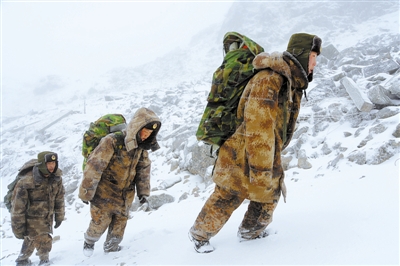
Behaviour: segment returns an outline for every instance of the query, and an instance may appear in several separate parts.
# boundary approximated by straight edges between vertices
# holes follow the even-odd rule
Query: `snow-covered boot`
[[[16,265],[19,266],[24,266],[31,265],[31,260],[29,259],[24,259],[26,260],[16,261]]]
[[[105,248],[104,249],[104,250],[106,253],[111,252],[119,252],[122,248],[121,246],[117,245],[116,246]]]
[[[210,241],[201,241],[194,238],[193,237],[189,231],[188,237],[189,236],[190,241],[194,243],[194,249],[199,253],[209,253],[214,251],[216,249],[208,242]]]
[[[121,250],[123,248],[118,244],[123,240],[120,238],[116,237],[112,237],[112,238],[105,242],[103,246],[104,252],[108,253],[109,252],[117,252]]]
[[[41,259],[38,265],[45,266],[49,266],[50,264],[50,263],[49,259]]]
[[[89,257],[93,254],[94,250],[94,243],[92,244],[88,244],[85,240],[83,250],[83,254],[87,257]]]
[[[239,230],[237,235],[238,237],[240,242],[252,240],[263,238],[267,237],[269,234],[270,233],[266,230],[262,231],[259,235],[255,236],[254,236],[250,234],[245,234]]]

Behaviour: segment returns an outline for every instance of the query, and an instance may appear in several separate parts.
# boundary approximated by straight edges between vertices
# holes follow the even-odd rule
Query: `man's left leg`
[[[52,237],[48,234],[45,234],[41,235],[35,236],[34,245],[37,251],[36,255],[38,255],[40,260],[39,266],[40,265],[47,265],[49,262],[49,254],[52,248]]]
[[[278,203],[279,202],[274,200],[272,203],[262,203],[250,201],[248,209],[240,226],[238,232],[238,237],[244,240],[249,240],[267,236],[265,230],[268,225],[272,222],[273,213]]]
[[[106,240],[103,246],[104,251],[107,252],[116,252],[122,249],[119,245],[121,243],[127,223],[128,217],[120,214],[114,214],[112,218],[112,220],[109,226]]]

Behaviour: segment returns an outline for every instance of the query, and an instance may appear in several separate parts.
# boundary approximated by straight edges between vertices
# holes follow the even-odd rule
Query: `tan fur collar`
[[[281,52],[274,52],[270,54],[266,52],[262,52],[255,57],[253,61],[253,65],[256,70],[260,70],[268,68],[286,77],[289,82],[292,89],[299,89],[303,90],[308,87],[308,83],[307,76],[305,72],[298,61],[291,54],[287,52],[279,53]]]

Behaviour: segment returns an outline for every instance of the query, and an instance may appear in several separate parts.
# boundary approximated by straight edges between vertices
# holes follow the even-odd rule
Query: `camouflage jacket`
[[[12,229],[14,234],[17,238],[22,238],[22,236],[35,236],[41,234],[53,233],[52,229],[53,221],[63,221],[65,214],[65,205],[64,200],[65,190],[62,181],[62,171],[58,168],[55,174],[49,177],[43,177],[36,165],[32,170],[26,173],[17,183],[14,190],[12,199],[11,218]]]
[[[270,202],[279,200],[281,192],[286,196],[286,189],[284,183],[284,174],[281,162],[281,151],[288,145],[294,131],[296,122],[299,112],[303,90],[307,88],[308,84],[307,76],[300,64],[291,54],[285,52],[271,54],[261,53],[254,59],[253,64],[259,72],[249,81],[241,97],[237,113],[238,118],[243,120],[235,132],[220,148],[214,171],[213,179],[215,183],[233,193],[257,202]]]
[[[150,192],[150,178],[151,162],[149,158],[147,149],[155,150],[158,146],[156,139],[156,135],[158,131],[143,143],[136,139],[141,128],[151,121],[160,121],[156,115],[151,111],[145,108],[142,108],[137,111],[127,127],[127,131],[122,134],[118,134],[112,133],[101,139],[100,143],[89,156],[83,175],[83,179],[79,189],[79,198],[85,201],[89,201],[96,206],[108,209],[118,209],[123,215],[127,215],[134,198],[136,190],[139,196],[149,196]],[[125,144],[128,140],[134,148],[128,152]]]

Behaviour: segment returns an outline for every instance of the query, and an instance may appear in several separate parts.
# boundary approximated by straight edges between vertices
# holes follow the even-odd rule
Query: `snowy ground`
[[[191,194],[196,185],[199,189],[198,198],[193,195],[185,200],[164,205],[156,211],[147,212],[141,211],[132,213],[122,243],[123,248],[120,252],[105,254],[102,249],[103,237],[98,243],[92,257],[87,258],[82,254],[83,234],[87,228],[90,218],[89,207],[85,205],[79,214],[69,210],[67,218],[59,229],[55,229],[55,236],[60,236],[60,240],[53,245],[51,260],[55,265],[258,265],[336,265],[340,264],[379,265],[398,265],[399,261],[399,160],[394,158],[378,166],[357,166],[343,163],[339,169],[327,170],[320,174],[319,168],[326,168],[327,162],[320,162],[321,165],[310,170],[289,170],[286,175],[288,192],[287,203],[281,201],[274,214],[274,220],[269,229],[270,234],[267,238],[246,242],[239,242],[236,233],[247,206],[246,202],[236,211],[223,229],[210,241],[216,248],[215,252],[208,254],[199,254],[195,252],[187,234],[206,198],[212,191],[213,185],[205,187],[200,178],[186,173],[170,174],[159,165],[159,173],[165,179],[175,179],[179,177],[183,180],[168,191],[178,196],[185,192]],[[17,256],[22,241],[12,238],[2,240],[2,265],[12,265]],[[10,219],[3,208],[3,223]],[[38,258],[32,255],[32,262],[38,263]]]

